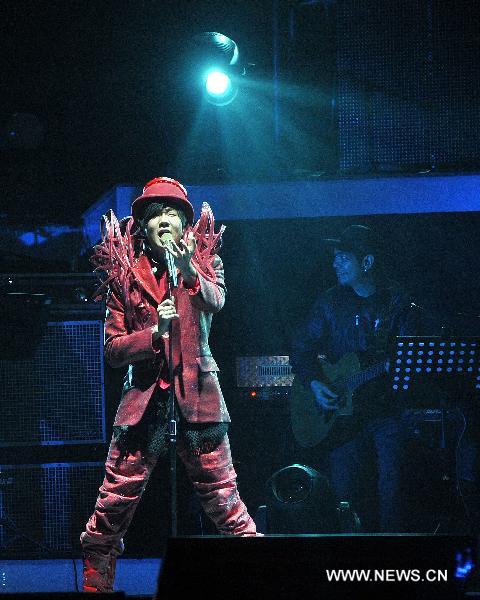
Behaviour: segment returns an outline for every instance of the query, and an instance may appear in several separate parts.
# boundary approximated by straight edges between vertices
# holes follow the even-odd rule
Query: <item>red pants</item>
[[[122,539],[131,521],[151,473],[158,459],[157,455],[142,454],[139,450],[120,459],[120,452],[114,439],[112,439],[106,463],[106,476],[100,489],[94,512],[90,518],[80,538],[85,554],[115,557],[123,552]],[[212,452],[196,455],[187,450],[180,435],[177,439],[177,453],[185,466],[188,477],[192,483],[203,508],[215,525],[220,534],[247,536],[256,536],[256,527],[239,495],[236,484],[236,475],[232,462],[229,442],[227,434],[218,447]]]

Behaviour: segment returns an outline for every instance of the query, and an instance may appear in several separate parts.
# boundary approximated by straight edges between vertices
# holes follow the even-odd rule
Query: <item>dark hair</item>
[[[166,208],[174,208],[178,213],[183,229],[185,229],[187,223],[187,219],[185,214],[183,210],[175,203],[166,201],[161,203],[157,202],[153,202],[147,205],[145,209],[139,222],[142,231],[144,231],[147,224],[150,219],[156,216],[162,212]]]

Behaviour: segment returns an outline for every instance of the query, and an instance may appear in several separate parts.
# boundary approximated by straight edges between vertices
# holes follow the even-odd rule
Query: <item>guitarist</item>
[[[348,353],[357,353],[362,368],[386,358],[387,343],[390,336],[418,334],[419,312],[398,285],[381,274],[381,246],[375,232],[370,228],[356,224],[345,229],[338,239],[326,240],[333,251],[333,265],[338,283],[320,295],[314,305],[306,324],[294,342],[290,360],[295,376],[308,391],[324,414],[335,415],[342,397],[322,374],[321,365],[324,360],[335,363]],[[360,517],[363,531],[400,532],[405,529],[400,492],[402,483],[402,456],[404,452],[401,415],[388,397],[385,376],[371,381],[359,389],[355,398],[353,416],[340,416],[325,440],[316,447],[321,457],[339,501],[349,501]]]

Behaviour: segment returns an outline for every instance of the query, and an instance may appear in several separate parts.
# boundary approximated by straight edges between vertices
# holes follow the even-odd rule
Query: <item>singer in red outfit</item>
[[[93,513],[80,537],[84,562],[84,591],[113,591],[116,558],[123,552],[123,538],[158,457],[168,450],[167,417],[169,386],[174,386],[178,427],[176,449],[203,508],[221,535],[256,536],[256,527],[238,493],[227,432],[230,419],[218,380],[218,368],[210,350],[208,341],[212,315],[223,308],[226,293],[222,261],[216,253],[223,231],[215,232],[213,215],[208,205],[204,204],[200,218],[194,226],[194,211],[184,187],[175,180],[161,177],[147,183],[141,196],[132,202],[132,217],[119,223],[111,212],[105,218],[105,232],[102,243],[96,247],[92,260],[97,270],[104,274],[102,290],[107,292],[107,312],[105,324],[105,358],[112,367],[128,367],[106,463],[106,474]],[[168,251],[177,270],[178,287],[169,290],[165,256]],[[172,342],[174,381],[169,381],[169,343]],[[171,322],[172,339],[168,336]]]

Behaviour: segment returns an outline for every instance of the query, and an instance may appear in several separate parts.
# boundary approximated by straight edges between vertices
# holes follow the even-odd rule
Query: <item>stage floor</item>
[[[0,593],[65,592],[72,592],[81,590],[82,580],[82,559],[58,559],[54,560],[0,560]],[[161,565],[161,558],[145,558],[143,559],[118,559],[115,591],[123,591],[127,596],[144,597],[152,597],[156,589],[158,575]],[[74,583],[76,579],[78,588]]]
[[[119,558],[114,591],[123,592],[130,600],[151,599],[156,592],[160,572],[159,592],[164,598],[187,595],[192,581],[196,581],[200,589],[212,586],[218,593],[212,599],[221,598],[226,588],[236,589],[244,599],[274,597],[278,600],[290,600],[307,597],[311,585],[322,595],[337,600],[344,600],[359,592],[367,598],[402,599],[419,596],[425,600],[455,600],[480,597],[480,577],[477,538],[472,536],[412,535],[405,534],[287,535],[271,534],[264,537],[241,538],[226,536],[187,536],[170,539],[164,558]],[[82,563],[80,558],[72,559],[61,558],[41,560],[0,560],[0,594],[75,592],[82,588]]]

